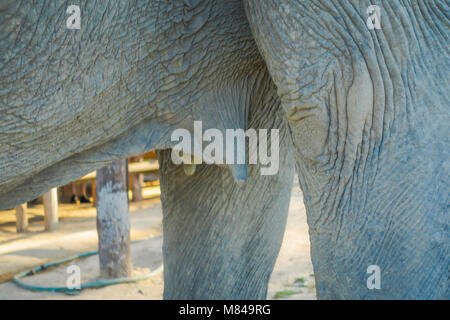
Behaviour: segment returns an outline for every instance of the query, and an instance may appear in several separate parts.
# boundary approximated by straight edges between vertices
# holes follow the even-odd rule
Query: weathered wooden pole
[[[46,231],[51,231],[55,230],[58,226],[58,201],[57,188],[53,188],[46,193],[45,193],[43,197],[44,211],[44,223]]]
[[[132,268],[130,250],[130,226],[128,202],[127,159],[114,162],[104,168],[97,170],[96,177],[97,209],[97,226],[99,246],[100,271],[103,278],[115,278],[126,277],[131,274]]]
[[[142,200],[142,187],[144,184],[144,174],[142,173],[133,173],[132,175],[131,173],[131,178],[132,196],[133,194],[132,200],[133,202]],[[141,162],[143,161],[143,157],[142,156],[133,158],[134,162]]]
[[[15,207],[16,215],[16,229],[18,233],[25,232],[27,231],[28,227],[27,205],[27,203],[24,203]]]

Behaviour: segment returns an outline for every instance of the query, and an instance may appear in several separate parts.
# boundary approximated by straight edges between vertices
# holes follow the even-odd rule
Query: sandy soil
[[[54,261],[87,251],[96,250],[98,245],[96,226],[96,209],[89,204],[85,204],[77,206],[65,204],[59,204],[59,211],[60,223],[57,230],[52,232],[44,232],[42,204],[30,209],[29,208],[30,224],[28,233],[16,233],[14,210],[0,212],[0,236],[0,283],[10,279],[15,274],[50,261]],[[161,205],[159,199],[154,199],[130,204],[131,217],[131,240],[144,239],[161,233]]]
[[[95,211],[87,207],[82,212],[62,220],[58,232],[46,233],[37,232],[37,227],[32,224],[30,233],[23,235],[14,234],[9,223],[0,226],[0,237],[3,241],[0,245],[0,274],[6,275],[50,261],[85,251],[96,249]],[[296,182],[292,195],[287,226],[281,250],[269,284],[268,299],[315,299],[315,290],[309,251],[310,246],[302,197]],[[147,239],[131,244],[133,263],[138,275],[158,268],[162,263],[161,207],[158,199],[131,205],[131,217],[132,239],[145,238]],[[78,295],[69,295],[61,293],[27,291],[17,286],[11,281],[0,284],[0,299],[161,299],[163,291],[163,274],[159,273],[151,278],[135,283],[115,285],[98,289],[85,289]],[[77,260],[24,279],[26,283],[39,286],[65,286],[68,276],[67,267],[72,264],[79,265],[82,283],[98,279],[98,256],[92,256],[82,260]]]
[[[297,178],[295,178],[295,183],[292,192],[287,225],[281,249],[269,283],[268,295],[267,299],[282,299],[305,300],[316,299],[315,290],[315,286],[312,263],[310,257],[310,246],[305,207],[303,203],[303,197],[298,184]]]

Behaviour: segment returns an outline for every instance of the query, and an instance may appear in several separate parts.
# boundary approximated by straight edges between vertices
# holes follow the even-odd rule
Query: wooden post
[[[135,173],[131,174],[131,179],[132,193],[133,197],[132,200],[133,202],[142,200],[142,187],[144,184],[144,174],[142,173]],[[143,161],[143,157],[141,155],[140,157],[136,157],[132,159],[135,162],[141,162]]]
[[[16,215],[16,229],[18,233],[25,232],[27,231],[28,227],[27,205],[27,203],[24,203],[15,207]]]
[[[43,198],[44,208],[44,222],[46,231],[52,231],[56,229],[58,225],[58,201],[57,188],[52,188],[51,190],[44,194]]]
[[[142,200],[142,188],[144,180],[144,175],[141,173],[136,173],[131,175],[132,181],[132,193],[133,197],[132,200],[133,202]]]
[[[122,160],[113,163],[101,169],[97,170],[96,177],[97,205],[97,226],[99,246],[100,272],[102,277],[107,278],[114,278],[127,277],[131,275],[132,268],[130,250],[130,227],[128,203],[128,197],[127,160]]]
[[[96,180],[95,178],[92,182],[92,192],[93,202],[93,206],[96,207],[97,205],[97,199],[96,184]]]

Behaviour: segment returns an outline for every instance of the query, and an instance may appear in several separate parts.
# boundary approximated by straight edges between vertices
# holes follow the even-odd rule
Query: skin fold
[[[210,0],[136,1],[87,1],[81,7],[81,30],[67,30],[66,1],[1,1],[0,10],[0,68],[0,209],[9,209],[114,161],[158,149],[163,211],[165,280],[164,299],[265,299],[270,276],[283,238],[295,164],[306,206],[318,299],[370,299],[449,298],[448,287],[449,112],[449,33],[448,4],[444,1],[366,1]],[[170,162],[171,132],[180,127],[192,132],[194,120],[202,120],[203,129],[280,129],[280,170],[273,176],[260,176],[260,165],[247,165],[248,179],[238,183],[238,167],[199,164],[195,169]],[[368,30],[366,8],[373,3],[381,8],[381,30]],[[373,264],[381,268],[381,290],[368,290],[366,269]]]

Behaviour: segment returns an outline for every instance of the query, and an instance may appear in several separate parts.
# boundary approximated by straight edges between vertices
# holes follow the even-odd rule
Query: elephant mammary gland
[[[277,174],[264,176],[260,174],[261,164],[249,165],[248,179],[242,183],[237,182],[231,168],[200,164],[192,175],[186,175],[182,166],[172,163],[170,149],[157,152],[160,168],[163,215],[163,249],[165,269],[164,278],[165,284],[164,299],[266,299],[268,281],[280,248],[286,222],[294,172],[293,159],[290,151],[291,143],[287,130],[286,122],[275,95],[275,88],[267,74],[261,80],[260,95],[250,104],[248,129],[275,128],[280,130],[280,169]]]

